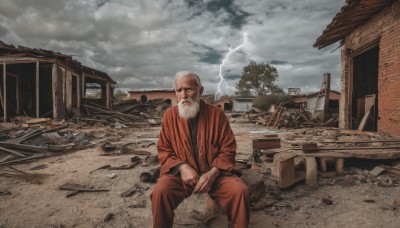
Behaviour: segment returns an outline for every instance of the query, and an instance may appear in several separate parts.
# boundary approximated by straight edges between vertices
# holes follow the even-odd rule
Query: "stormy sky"
[[[247,41],[238,51],[230,55],[221,71],[230,89],[224,91],[230,93],[234,92],[234,87],[240,77],[243,67],[254,61],[258,63],[269,63],[278,69],[279,77],[277,84],[286,91],[288,87],[299,87],[303,93],[317,91],[321,86],[323,73],[328,72],[332,73],[332,89],[340,90],[340,50],[338,42],[321,50],[311,47],[344,3],[343,0],[155,0],[82,0],[76,1],[54,0],[0,0],[0,40],[8,44],[47,49],[70,55],[85,65],[108,73],[118,84],[118,88],[125,90],[172,88],[173,77],[177,71],[188,70],[195,71],[201,76],[206,93],[212,94],[216,91],[219,80],[220,65],[228,52],[244,42],[244,33],[247,33]]]

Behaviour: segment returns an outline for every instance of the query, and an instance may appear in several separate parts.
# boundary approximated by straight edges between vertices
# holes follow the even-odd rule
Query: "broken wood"
[[[306,170],[306,184],[311,187],[316,187],[318,186],[317,179],[317,166],[316,159],[313,157],[307,157],[305,158]]]
[[[60,186],[59,187],[60,190],[68,190],[73,191],[69,193],[65,196],[68,198],[81,192],[97,192],[110,191],[107,189],[96,189],[92,186],[88,186],[76,184],[67,183]]]

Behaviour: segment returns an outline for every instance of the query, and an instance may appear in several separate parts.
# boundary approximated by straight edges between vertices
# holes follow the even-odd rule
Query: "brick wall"
[[[395,135],[400,135],[400,1],[396,1],[392,6],[388,7],[377,14],[366,23],[353,31],[350,35],[346,36],[344,45],[342,46],[341,57],[342,64],[341,73],[341,101],[340,106],[339,127],[346,128],[350,127],[351,85],[351,78],[352,54],[349,50],[356,52],[364,48],[375,41],[379,40],[378,86],[378,131]]]
[[[140,102],[142,96],[146,96],[147,100],[160,99],[161,99],[165,100],[170,99],[172,105],[176,105],[176,99],[175,92],[173,91],[129,91],[129,98],[131,99],[135,99]]]

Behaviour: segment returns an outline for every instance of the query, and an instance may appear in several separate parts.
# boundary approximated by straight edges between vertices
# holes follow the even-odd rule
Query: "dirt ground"
[[[140,182],[139,177],[141,173],[157,167],[157,165],[140,165],[132,169],[122,170],[95,169],[105,165],[110,165],[114,167],[131,164],[131,158],[138,155],[130,154],[123,154],[116,156],[102,156],[97,147],[41,159],[28,163],[12,166],[26,172],[47,175],[40,184],[35,184],[19,179],[7,177],[0,177],[0,227],[152,227],[152,221],[149,196],[154,185],[149,183]],[[346,159],[346,171],[344,177],[318,178],[319,187],[310,188],[301,182],[288,189],[280,190],[269,184],[267,173],[265,179],[266,194],[259,201],[266,202],[266,207],[251,211],[250,227],[398,227],[400,223],[400,196],[399,177],[385,174],[372,178],[367,175],[371,167],[351,166]],[[107,140],[119,146],[133,141],[136,151],[148,151],[155,155],[157,150],[155,145],[144,148],[137,142],[148,141],[156,141],[160,127],[148,127],[144,128],[132,128],[119,130],[103,128],[95,128],[81,130],[98,136],[93,142],[99,145]],[[213,219],[206,221],[197,219],[206,213],[204,195],[195,195],[185,200],[176,211],[175,227],[228,227],[224,214],[214,214]],[[238,144],[237,158],[247,159],[251,153],[251,138],[269,132],[278,134],[284,143],[290,133],[297,135],[305,129],[293,130],[269,130],[261,126],[232,120],[232,125]],[[59,186],[68,183],[80,184],[110,191],[103,192],[85,192],[66,198],[68,191],[59,190]],[[121,194],[132,187],[137,183],[141,183],[145,190],[135,192],[130,196],[122,197]],[[379,185],[384,181],[390,182],[392,187]],[[312,140],[312,136],[299,138],[306,141]],[[41,165],[42,169],[30,170]],[[109,221],[104,221],[109,213]]]

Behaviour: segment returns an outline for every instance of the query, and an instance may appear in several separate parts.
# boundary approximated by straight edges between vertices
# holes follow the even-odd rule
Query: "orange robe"
[[[227,171],[232,171],[235,163],[236,145],[236,141],[225,114],[220,108],[206,104],[205,102],[201,100],[199,118],[197,138],[199,158],[199,167],[197,166],[192,147],[188,120],[180,117],[178,113],[178,107],[175,106],[166,111],[163,118],[162,128],[160,134],[157,147],[159,160],[161,165],[161,175],[168,173],[170,169],[181,163],[186,162],[200,174],[205,173],[214,167]]]
[[[153,220],[153,227],[173,227],[174,211],[184,199],[192,194],[193,188],[184,184],[179,175],[170,175],[171,169],[185,161],[201,175],[207,172],[213,167],[223,170],[226,175],[221,175],[214,181],[212,189],[208,193],[225,211],[230,222],[233,227],[239,227],[243,228],[248,227],[249,217],[249,189],[239,177],[229,174],[234,171],[236,148],[236,141],[226,116],[220,108],[206,104],[201,100],[197,136],[197,140],[199,159],[198,158],[199,165],[197,165],[194,155],[191,142],[191,138],[188,120],[179,117],[177,105],[171,108],[165,112],[163,119],[162,127],[157,145],[158,151],[158,155],[161,166],[161,170],[160,177],[151,195]]]

